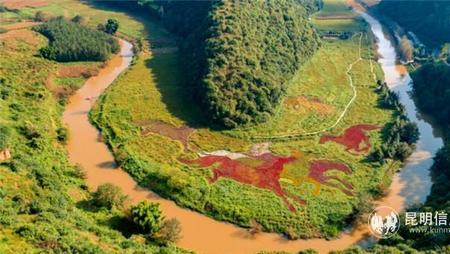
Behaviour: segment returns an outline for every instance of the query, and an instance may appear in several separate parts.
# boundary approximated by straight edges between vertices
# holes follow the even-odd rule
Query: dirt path
[[[345,73],[349,80],[349,85],[353,93],[352,97],[346,105],[336,121],[332,125],[327,127],[320,130],[310,132],[298,133],[284,134],[280,135],[262,136],[253,136],[252,139],[257,140],[273,140],[291,138],[296,138],[306,136],[311,136],[323,133],[332,129],[338,125],[344,117],[353,103],[357,97],[357,91],[352,78],[351,73],[354,65],[364,59],[361,56],[362,45],[362,41],[363,33],[360,33],[359,44],[359,57],[353,62],[349,64],[347,69]],[[372,75],[375,76],[372,65],[371,66]]]

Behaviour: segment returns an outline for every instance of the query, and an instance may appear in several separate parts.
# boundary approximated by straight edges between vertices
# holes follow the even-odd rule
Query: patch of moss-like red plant
[[[346,147],[346,151],[350,152],[359,153],[367,153],[370,151],[371,147],[370,141],[368,135],[367,137],[367,132],[381,128],[379,126],[367,124],[360,124],[347,128],[342,135],[338,136],[327,135],[323,135],[320,139],[320,144],[322,144],[331,141],[338,143]]]
[[[254,163],[249,163],[240,159],[232,159],[226,156],[208,155],[199,158],[195,160],[181,160],[183,163],[195,165],[202,167],[209,167],[215,165],[213,172],[213,176],[209,179],[212,184],[222,177],[233,179],[239,182],[252,185],[259,188],[267,189],[273,192],[281,198],[291,211],[295,211],[294,206],[287,199],[288,196],[301,204],[306,204],[306,201],[298,197],[286,193],[281,186],[280,181],[280,176],[286,164],[296,161],[298,158],[294,156],[290,156],[286,157],[273,155],[272,153],[266,153],[256,156],[250,156],[245,159],[252,159]],[[310,167],[309,178],[326,185],[338,188],[348,195],[352,195],[351,191],[353,188],[349,183],[335,176],[325,176],[326,172],[330,170],[336,169],[345,173],[350,174],[351,170],[348,166],[342,163],[324,160],[318,160],[311,162]],[[329,181],[336,180],[341,183],[345,188],[340,187],[339,185]]]

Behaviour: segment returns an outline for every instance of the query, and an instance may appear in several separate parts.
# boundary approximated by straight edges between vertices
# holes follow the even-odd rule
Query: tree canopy
[[[378,7],[380,11],[380,13],[389,17],[397,22],[403,27],[410,31],[412,31],[419,36],[419,39],[431,46],[436,46],[450,41],[450,19],[448,18],[450,14],[450,2],[446,1],[430,0],[426,1],[381,1]]]
[[[49,59],[63,62],[74,61],[106,61],[112,53],[117,53],[119,50],[118,42],[114,38],[107,34],[99,31],[92,30],[77,23],[65,20],[64,18],[56,18],[34,28],[33,29],[47,37],[50,40],[49,45],[40,49],[40,54],[44,57]]]
[[[234,1],[230,0],[210,1],[159,1],[137,0],[134,8],[145,8],[154,15],[158,15],[169,30],[181,37],[180,46],[189,85],[197,86],[195,96],[203,103],[211,120],[228,128],[264,122],[275,110],[286,89],[288,81],[299,68],[314,52],[320,46],[319,37],[308,21],[308,15],[319,9],[320,1],[312,0],[278,0],[256,1],[252,0]],[[122,6],[119,2],[114,4]]]

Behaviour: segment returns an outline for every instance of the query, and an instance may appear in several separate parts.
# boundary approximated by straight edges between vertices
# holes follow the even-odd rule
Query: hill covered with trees
[[[387,16],[395,21],[408,30],[413,32],[419,36],[419,39],[430,46],[438,46],[445,42],[450,42],[450,19],[448,18],[450,14],[450,2],[446,1],[438,1],[434,0],[424,1],[397,1],[383,0],[378,6],[380,13]]]
[[[412,77],[414,81],[414,92],[421,109],[432,115],[444,125],[450,125],[450,106],[448,102],[450,101],[450,67],[442,63],[432,63],[421,66],[418,70],[413,73]]]
[[[47,37],[50,42],[48,46],[40,49],[40,54],[45,58],[62,62],[77,61],[106,61],[112,53],[117,53],[119,50],[118,42],[111,36],[101,31],[92,30],[77,23],[65,20],[64,18],[56,18],[34,28],[33,29]]]
[[[273,113],[286,89],[287,82],[305,61],[313,54],[320,44],[318,36],[308,21],[308,15],[319,8],[321,2],[309,0],[229,1],[231,0],[211,1],[151,1],[141,0],[135,2],[135,8],[144,8],[162,19],[168,29],[182,38],[180,42],[181,53],[185,55],[185,66],[189,84],[199,86],[195,95],[203,103],[211,120],[226,127],[231,128],[241,125],[264,122]],[[117,2],[114,4],[124,6],[123,3]]]

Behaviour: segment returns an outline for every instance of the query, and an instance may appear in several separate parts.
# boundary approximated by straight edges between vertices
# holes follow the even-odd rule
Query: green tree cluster
[[[414,81],[413,90],[420,108],[426,112],[433,115],[437,120],[446,125],[450,125],[450,67],[443,63],[431,63],[422,66],[411,74]]]
[[[385,136],[383,144],[372,153],[372,159],[379,161],[383,161],[386,159],[396,159],[402,161],[406,160],[412,153],[414,145],[418,140],[420,134],[416,123],[411,122],[406,116],[404,106],[399,101],[399,96],[388,88],[386,83],[379,80],[377,89],[380,99],[380,106],[386,108],[393,109],[400,113],[398,114],[393,124],[388,125],[384,128],[383,133]]]
[[[447,1],[431,0],[425,1],[381,1],[378,7],[380,14],[385,15],[389,17],[398,23],[408,31],[413,31],[423,41],[430,46],[436,46],[450,41],[450,19],[448,18],[450,15],[450,2]]]
[[[73,61],[106,61],[112,53],[116,53],[120,50],[118,43],[114,38],[107,34],[99,31],[92,30],[77,23],[68,21],[61,17],[52,20],[34,28],[35,31],[41,33],[49,39],[49,45],[40,49],[40,54],[44,57],[48,59],[64,62]]]

